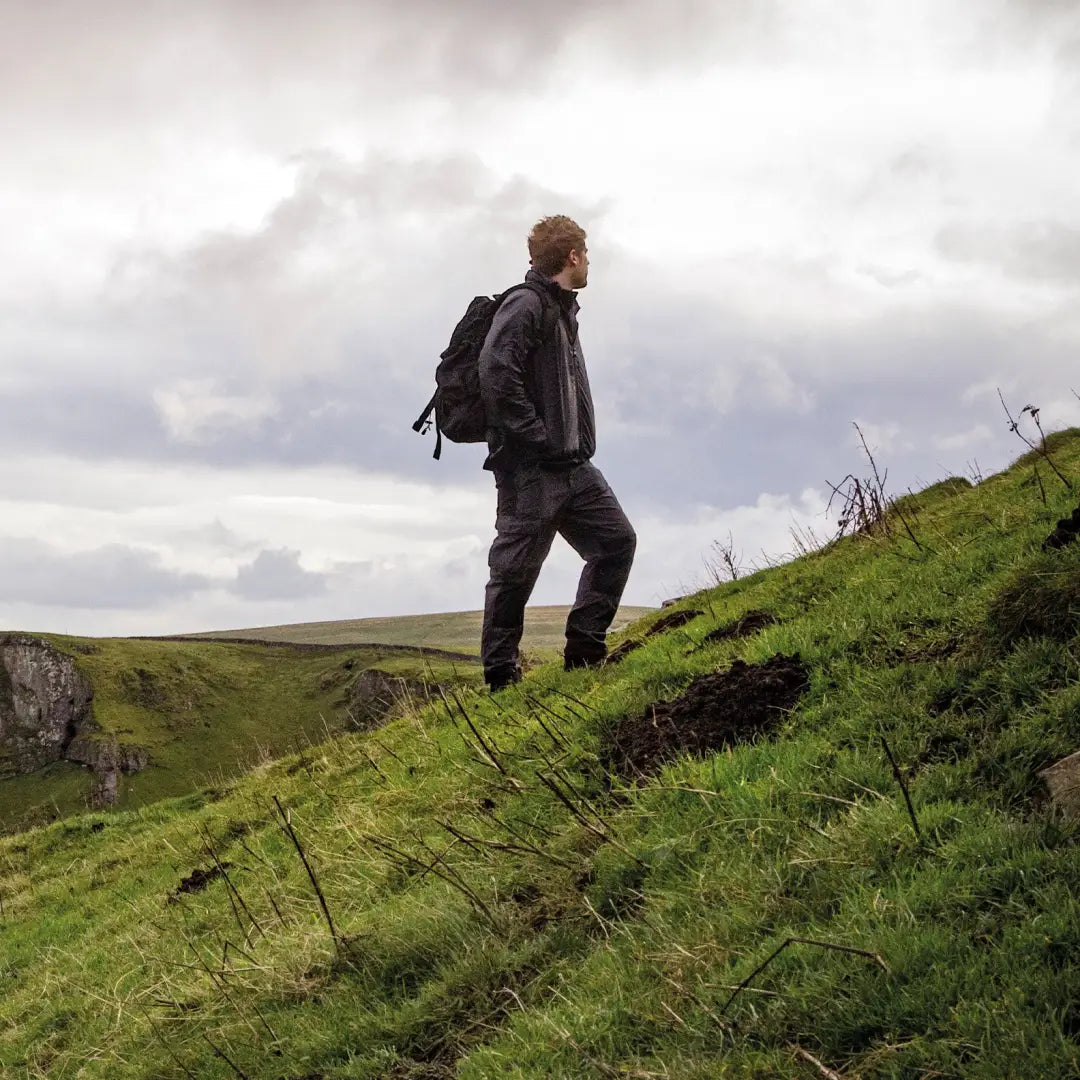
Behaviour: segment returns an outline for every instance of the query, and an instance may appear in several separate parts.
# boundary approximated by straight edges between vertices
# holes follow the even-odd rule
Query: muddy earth
[[[642,647],[643,642],[628,639],[610,651],[605,660],[606,664],[616,664],[621,662],[632,652]]]
[[[601,756],[606,769],[630,780],[654,773],[666,762],[685,754],[704,756],[728,746],[753,740],[777,728],[809,686],[808,672],[797,653],[792,656],[776,655],[760,665],[750,665],[736,659],[728,670],[696,678],[679,699],[650,704],[641,716],[627,716],[618,722]]]
[[[711,643],[749,636],[779,621],[771,613],[760,610],[750,610],[733,622],[717,628],[705,636],[702,643]]]
[[[698,610],[681,610],[662,617],[646,631],[646,636],[650,637],[681,627],[704,613]]]

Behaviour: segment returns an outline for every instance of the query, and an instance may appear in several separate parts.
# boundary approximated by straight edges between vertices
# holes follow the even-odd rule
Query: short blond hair
[[[564,268],[571,251],[584,252],[587,233],[574,221],[566,215],[554,215],[542,219],[535,224],[527,239],[531,265],[546,277],[553,277]]]

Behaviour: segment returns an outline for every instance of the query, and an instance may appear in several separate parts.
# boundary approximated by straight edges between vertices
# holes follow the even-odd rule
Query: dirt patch
[[[180,894],[193,894],[203,890],[216,879],[223,876],[224,872],[231,867],[231,863],[226,862],[206,870],[197,868],[189,875],[183,879],[177,888],[169,897],[169,902],[176,902]]]
[[[778,622],[777,618],[768,612],[760,610],[750,610],[735,621],[713,630],[703,638],[703,644],[717,642],[746,637],[758,632],[768,626]]]
[[[650,637],[683,626],[704,613],[699,610],[679,610],[662,617],[646,631],[646,636]]]
[[[1072,511],[1070,517],[1059,520],[1054,529],[1042,544],[1043,550],[1059,549],[1067,546],[1075,541],[1080,535],[1080,505]]]
[[[605,664],[616,664],[622,662],[630,653],[643,646],[643,642],[632,640],[625,641],[609,652],[605,660]]]
[[[649,705],[640,717],[626,716],[617,725],[601,759],[607,768],[623,777],[634,778],[656,772],[663,763],[683,754],[704,756],[726,746],[749,741],[776,728],[809,686],[808,670],[797,654],[790,656],[778,655],[757,666],[736,659],[727,671],[697,677],[679,699]]]

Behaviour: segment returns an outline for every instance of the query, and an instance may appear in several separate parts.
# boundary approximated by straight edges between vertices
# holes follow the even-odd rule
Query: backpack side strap
[[[436,443],[433,455],[434,460],[439,460],[441,456],[442,442],[442,433],[438,423],[438,417],[436,411],[436,404],[439,392],[436,390],[426,407],[412,426],[413,430],[421,434],[426,434],[433,423],[436,430]]]

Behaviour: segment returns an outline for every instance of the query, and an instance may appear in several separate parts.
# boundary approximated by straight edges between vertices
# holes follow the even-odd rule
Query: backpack
[[[435,423],[436,444],[433,456],[437,461],[441,456],[443,434],[452,442],[461,443],[485,442],[488,428],[479,382],[479,356],[496,313],[509,295],[522,289],[529,289],[541,297],[543,305],[541,341],[550,336],[558,319],[558,306],[539,285],[524,282],[492,297],[476,296],[454,329],[448,346],[441,354],[436,370],[436,391],[412,427],[414,431],[425,435]]]

